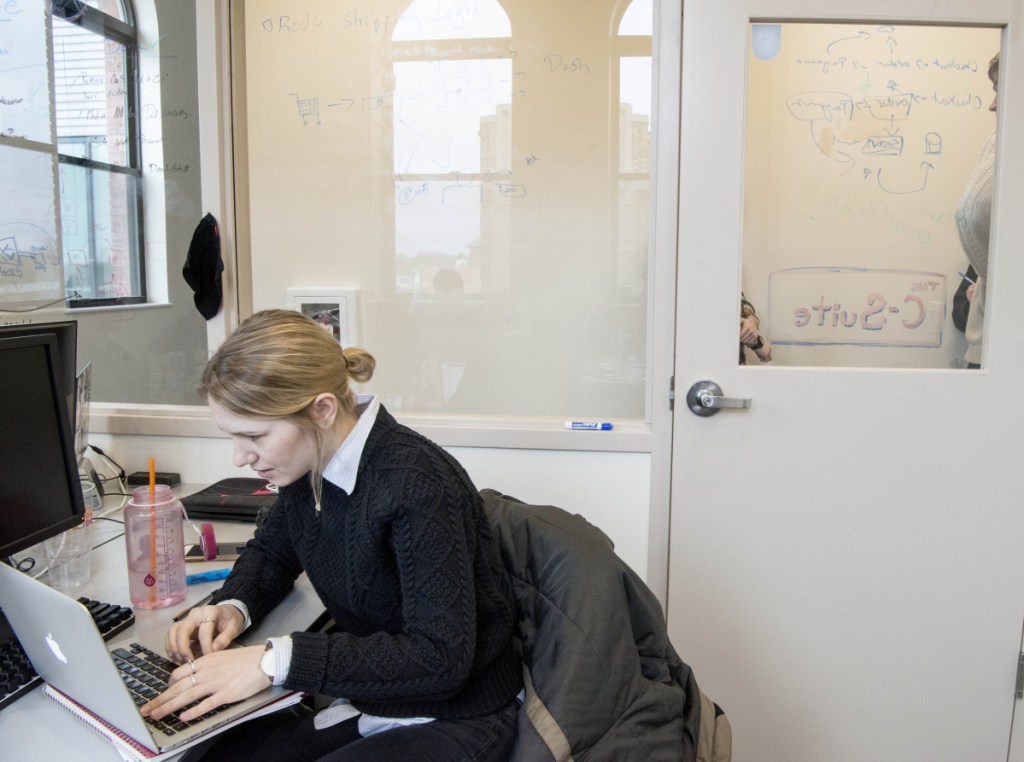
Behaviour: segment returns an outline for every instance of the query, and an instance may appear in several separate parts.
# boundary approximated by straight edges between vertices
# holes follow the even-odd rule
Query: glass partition
[[[245,114],[235,118],[245,135],[254,309],[284,305],[288,289],[356,289],[361,303],[357,340],[379,360],[372,385],[392,411],[463,416],[520,416],[647,420],[648,300],[653,152],[655,5],[649,0],[590,3],[583,14],[578,3],[558,0],[387,2],[357,11],[328,2],[306,3],[301,13],[283,17],[274,0],[249,0],[244,5],[245,53]]]
[[[989,216],[992,200],[995,140],[994,85],[989,65],[1001,45],[999,28],[815,23],[752,23],[748,69],[742,291],[758,314],[762,336],[771,343],[773,365],[958,368],[980,360]],[[953,318],[956,306],[974,313],[968,324]],[[959,304],[972,284],[970,304]]]
[[[181,274],[193,230],[201,218],[195,4],[176,0],[95,0],[89,3],[7,2],[0,9],[0,179],[4,200],[0,217],[0,323],[78,320],[79,365],[92,364],[92,399],[104,403],[198,404],[195,388],[207,355],[206,322],[193,305],[192,293]],[[80,309],[98,304],[129,305]]]

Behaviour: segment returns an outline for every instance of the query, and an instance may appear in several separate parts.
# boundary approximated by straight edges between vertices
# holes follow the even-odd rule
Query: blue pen
[[[975,284],[975,281],[970,278],[963,272],[958,272],[958,275],[963,279],[967,281],[968,283]]]
[[[225,579],[229,575],[231,568],[228,567],[220,569],[188,575],[186,577],[186,584],[189,585],[200,583]]]
[[[565,429],[580,430],[588,430],[607,431],[612,430],[614,424],[606,422],[594,422],[572,421],[564,423]]]

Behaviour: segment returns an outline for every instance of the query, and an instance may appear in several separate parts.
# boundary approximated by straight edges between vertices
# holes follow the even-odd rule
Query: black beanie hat
[[[194,292],[194,301],[197,308],[204,318],[208,320],[214,317],[220,309],[222,298],[222,282],[221,275],[224,268],[220,253],[219,229],[215,218],[208,212],[195,229],[182,273],[186,282]]]

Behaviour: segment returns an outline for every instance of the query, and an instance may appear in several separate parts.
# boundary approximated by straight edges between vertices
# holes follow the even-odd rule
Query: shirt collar
[[[323,478],[351,495],[354,489],[360,460],[370,432],[376,420],[380,406],[378,398],[372,395],[356,395],[356,409],[357,421],[355,426],[349,433],[323,471]]]

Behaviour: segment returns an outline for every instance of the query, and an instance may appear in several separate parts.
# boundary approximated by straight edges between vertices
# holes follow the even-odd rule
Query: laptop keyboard
[[[23,649],[0,611],[0,632],[8,633],[0,637],[0,709],[10,704],[43,682],[36,673]],[[135,617],[130,607],[107,603],[83,597],[77,599],[88,608],[104,639],[108,640],[129,627],[134,623]]]
[[[171,672],[179,666],[166,658],[139,644],[133,643],[127,648],[115,648],[111,653],[125,683],[132,695],[137,706],[141,706],[157,696],[167,688]],[[215,715],[227,707],[222,706],[190,721],[183,721],[175,714],[169,715],[160,720],[145,718],[148,725],[155,730],[169,737],[187,729],[192,725]],[[199,703],[197,701],[179,710],[184,711]]]

